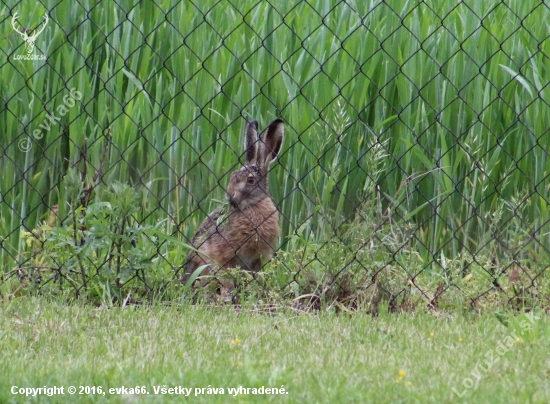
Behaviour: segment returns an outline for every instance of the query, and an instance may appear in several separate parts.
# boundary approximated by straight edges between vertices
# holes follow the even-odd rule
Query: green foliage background
[[[261,128],[280,115],[288,123],[284,149],[271,174],[271,191],[282,212],[283,250],[291,248],[287,237],[296,234],[321,243],[333,238],[345,243],[350,223],[374,211],[387,212],[369,241],[385,244],[376,231],[394,220],[412,226],[403,240],[388,247],[388,261],[407,242],[423,260],[420,268],[445,268],[445,259],[460,261],[461,269],[495,260],[504,269],[520,261],[535,277],[547,267],[550,227],[548,214],[550,125],[548,8],[539,1],[346,1],[326,0],[270,2],[191,1],[121,2],[112,5],[88,0],[77,2],[47,0],[42,4],[2,1],[0,21],[0,264],[8,270],[30,258],[20,235],[51,215],[50,209],[58,203],[60,219],[70,215],[63,181],[69,167],[78,163],[87,138],[88,178],[102,165],[102,183],[127,182],[141,190],[141,207],[134,217],[147,226],[168,218],[167,232],[181,240],[188,238],[222,195],[230,173],[239,166],[245,120],[259,119]],[[11,16],[18,10],[20,24],[33,29],[48,11],[51,20],[36,41],[36,54],[47,54],[47,61],[16,61],[13,56],[24,52],[24,42],[11,26]],[[41,140],[31,134],[59,106],[72,87],[84,95]],[[30,137],[33,147],[27,154],[19,150],[17,142]]]

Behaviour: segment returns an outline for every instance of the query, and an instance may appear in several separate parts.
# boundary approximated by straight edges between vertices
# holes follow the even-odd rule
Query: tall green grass
[[[106,185],[116,179],[144,188],[145,196],[139,219],[149,224],[168,217],[172,234],[188,239],[222,193],[230,173],[239,166],[245,120],[258,119],[262,128],[279,115],[288,123],[283,152],[271,171],[271,191],[282,212],[283,242],[300,227],[316,241],[345,236],[346,225],[357,219],[356,210],[378,204],[394,218],[413,224],[409,241],[423,260],[423,267],[445,268],[446,259],[462,261],[465,269],[481,255],[499,263],[523,261],[538,272],[547,267],[550,230],[548,209],[550,128],[549,49],[547,26],[550,10],[538,1],[394,1],[390,2],[318,0],[269,3],[244,0],[239,2],[193,1],[120,2],[108,6],[98,1],[25,3],[9,0],[0,11],[0,210],[1,264],[8,270],[25,260],[19,234],[50,216],[50,208],[58,203],[61,219],[68,215],[63,179],[68,168],[78,162],[86,138],[89,178],[104,160],[101,178]],[[36,53],[47,54],[47,61],[15,61],[14,55],[24,53],[24,44],[9,22],[17,10],[20,24],[34,28],[47,11],[51,21],[36,41]],[[84,96],[42,139],[33,139],[32,132],[55,110],[73,87]],[[32,151],[23,154],[17,142],[31,135]],[[384,157],[373,166],[372,147],[382,147]]]

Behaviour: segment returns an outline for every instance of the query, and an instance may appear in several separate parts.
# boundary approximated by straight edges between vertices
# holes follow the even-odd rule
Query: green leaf
[[[530,83],[522,76],[518,73],[517,73],[505,65],[499,64],[503,69],[511,75],[513,76],[513,79],[517,80],[526,90],[533,98],[533,94]]]
[[[499,322],[503,324],[504,326],[508,328],[509,324],[509,320],[508,315],[503,313],[497,312],[495,312],[495,316]]]
[[[184,289],[188,290],[199,276],[205,268],[206,268],[210,265],[203,265],[199,267],[191,274],[191,275],[184,286]]]

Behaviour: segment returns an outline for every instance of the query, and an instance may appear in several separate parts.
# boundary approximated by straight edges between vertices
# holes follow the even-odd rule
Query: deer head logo
[[[32,35],[27,34],[32,30],[28,30],[23,27],[22,31],[18,30],[15,24],[18,16],[18,11],[13,16],[12,21],[12,25],[15,31],[19,33],[22,37],[26,44],[26,50],[27,54],[31,54],[34,49],[36,39],[40,33],[44,30],[48,22],[49,18],[47,12],[44,18],[44,22],[41,28]]]

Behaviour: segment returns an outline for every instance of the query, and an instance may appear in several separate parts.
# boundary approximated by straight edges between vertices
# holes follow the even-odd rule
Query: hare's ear
[[[262,136],[261,142],[260,155],[260,160],[262,165],[266,166],[270,164],[277,156],[281,148],[284,136],[284,123],[281,119],[277,119],[271,123]]]
[[[245,141],[246,163],[249,165],[255,164],[256,160],[258,156],[258,122],[254,120],[248,123],[246,129]]]

